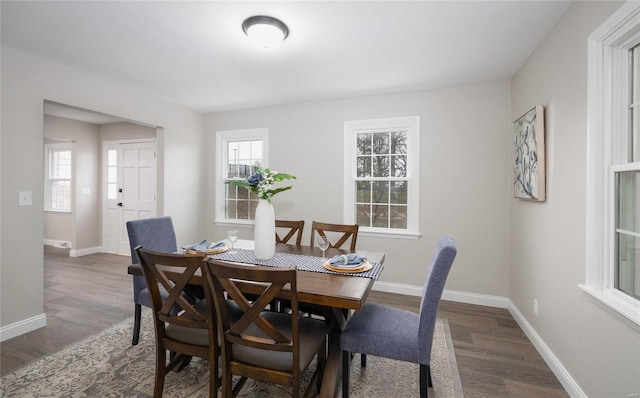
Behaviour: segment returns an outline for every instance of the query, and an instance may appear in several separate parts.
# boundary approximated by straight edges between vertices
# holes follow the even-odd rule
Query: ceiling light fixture
[[[253,16],[245,19],[242,25],[243,30],[253,44],[262,49],[268,49],[276,47],[287,37],[289,32],[287,26],[281,21],[275,18],[268,16]]]

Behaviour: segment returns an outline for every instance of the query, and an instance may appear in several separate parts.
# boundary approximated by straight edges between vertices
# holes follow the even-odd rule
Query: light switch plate
[[[32,192],[30,191],[20,191],[19,194],[19,198],[18,205],[21,206],[31,206],[32,204]]]

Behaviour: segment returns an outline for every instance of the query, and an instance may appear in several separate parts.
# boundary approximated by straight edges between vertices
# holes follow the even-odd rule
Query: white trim
[[[587,396],[566,368],[511,300],[505,297],[463,292],[458,291],[444,290],[442,300],[458,302],[507,309],[555,375],[569,395],[574,398],[587,398]],[[422,294],[423,286],[418,286],[377,281],[372,290],[420,297]]]
[[[486,306],[497,308],[507,308],[508,302],[508,298],[504,297],[474,293],[470,293],[458,291],[447,290],[445,289],[442,295],[443,300],[470,304]],[[377,281],[371,290],[420,297],[422,296],[423,286],[419,286]]]
[[[74,249],[70,250],[69,255],[69,257],[78,257],[92,254],[101,253],[102,251],[102,247],[100,246],[96,246],[94,247],[87,248],[81,249]]]
[[[68,249],[72,247],[72,243],[69,241],[58,240],[52,239],[44,239],[44,245],[52,246],[58,248],[63,248]]]
[[[6,326],[0,327],[0,341],[4,341],[21,335],[46,326],[47,323],[46,318],[46,314],[43,313],[17,322],[16,322]]]
[[[576,381],[553,352],[546,344],[541,337],[512,302],[508,299],[508,310],[545,361],[570,396],[575,398],[580,397],[588,398],[587,396]]]
[[[216,155],[215,170],[215,192],[214,213],[214,223],[222,225],[254,225],[254,220],[235,220],[225,218],[225,190],[222,189],[225,177],[224,172],[225,166],[227,163],[226,142],[231,141],[262,140],[262,167],[268,167],[268,128],[255,128],[251,129],[244,129],[216,131],[215,136],[216,147],[214,151]]]
[[[344,122],[344,171],[343,206],[343,223],[348,224],[353,224],[357,221],[354,209],[354,183],[357,161],[355,157],[356,134],[361,131],[400,129],[407,129],[407,179],[408,183],[407,202],[407,229],[397,230],[361,226],[360,229],[378,237],[384,237],[388,235],[399,235],[393,237],[419,237],[419,202],[420,180],[420,139],[421,133],[420,116],[406,116],[400,117],[348,121]]]
[[[636,328],[640,325],[640,311],[638,311],[637,300],[634,299],[614,289],[605,289],[604,291],[585,284],[580,284],[579,287],[586,293],[587,293],[598,302],[604,304],[602,308],[614,315],[621,315],[628,321],[632,322]]]
[[[396,239],[411,239],[415,240],[420,238],[423,235],[419,233],[409,233],[404,231],[398,232],[394,232],[394,230],[387,230],[386,232],[370,231],[365,228],[360,227],[358,232],[358,236],[363,237],[389,238]]]
[[[620,148],[626,141],[626,134],[628,115],[628,50],[640,42],[640,1],[628,1],[588,37],[588,121],[587,144],[586,251],[585,282],[580,288],[602,303],[637,324],[640,317],[640,301],[622,297],[614,290],[615,282],[614,243],[615,200],[613,171],[630,165],[617,165],[623,162]]]

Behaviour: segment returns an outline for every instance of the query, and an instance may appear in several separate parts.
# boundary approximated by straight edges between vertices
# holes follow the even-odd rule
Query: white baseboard
[[[454,291],[444,289],[442,297],[443,300],[466,303],[470,304],[487,306],[499,308],[507,308],[509,300],[504,297]],[[373,285],[373,290],[421,297],[423,290],[423,286],[418,286],[378,281]]]
[[[51,239],[44,239],[44,244],[46,245],[53,246],[59,248],[71,248],[71,242],[67,241]]]
[[[93,254],[102,252],[102,247],[100,246],[95,246],[97,247],[93,247],[87,248],[74,250],[74,249],[70,250],[69,255],[71,257],[76,257]]]
[[[560,361],[537,333],[532,326],[512,302],[508,299],[508,309],[511,314],[550,368],[569,395],[573,398],[587,398],[587,396]]]
[[[46,316],[43,312],[42,314],[26,319],[14,323],[6,326],[0,327],[0,341],[4,341],[23,334],[46,326]]]

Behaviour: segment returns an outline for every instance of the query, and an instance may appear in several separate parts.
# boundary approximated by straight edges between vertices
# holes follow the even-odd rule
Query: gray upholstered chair
[[[433,337],[438,307],[447,277],[457,252],[454,240],[451,236],[445,235],[440,239],[433,257],[431,267],[427,275],[423,292],[419,314],[368,302],[350,319],[341,335],[341,346],[343,353],[343,398],[349,398],[349,372],[352,353],[361,353],[361,366],[366,366],[366,355],[372,355],[420,364],[420,397],[424,398],[428,396],[427,387],[431,387],[430,361]]]
[[[131,251],[131,264],[138,264],[139,260],[134,247],[141,246],[146,249],[160,252],[173,253],[177,251],[176,237],[171,217],[160,217],[130,221],[126,223]],[[140,331],[141,311],[141,306],[151,307],[151,299],[144,277],[135,275],[133,277],[133,300],[135,305],[134,326],[132,345],[138,344]],[[163,290],[162,294],[167,294]]]

